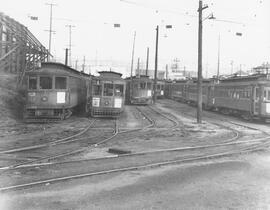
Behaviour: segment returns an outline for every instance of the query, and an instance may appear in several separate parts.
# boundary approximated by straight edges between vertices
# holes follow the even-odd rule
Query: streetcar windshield
[[[67,83],[67,78],[65,77],[55,77],[55,89],[66,89]]]
[[[152,89],[152,83],[151,82],[147,82],[147,87],[148,91],[150,89]]]
[[[52,89],[52,77],[45,76],[41,76],[40,79],[40,89]]]
[[[109,83],[105,83],[104,85],[104,89],[103,94],[105,96],[113,96],[113,84]]]
[[[140,83],[140,87],[141,89],[145,89],[146,88],[146,84],[147,83],[144,82]]]
[[[264,101],[270,101],[270,88],[265,88],[264,91],[264,99],[263,97]]]
[[[93,85],[93,95],[96,96],[100,96],[101,94],[101,85]]]
[[[29,77],[29,80],[28,87],[30,90],[34,90],[37,89],[37,77]]]
[[[123,90],[124,88],[122,84],[115,84],[115,88],[114,91],[115,89],[114,95],[117,96],[121,96],[122,98],[123,94]]]

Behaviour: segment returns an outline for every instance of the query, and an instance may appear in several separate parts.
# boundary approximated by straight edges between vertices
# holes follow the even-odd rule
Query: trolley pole
[[[155,65],[154,80],[154,89],[153,102],[155,105],[156,101],[156,96],[157,98],[156,93],[157,77],[158,61],[158,43],[159,31],[159,27],[157,24],[156,31],[156,45],[155,60]]]
[[[198,36],[198,70],[197,89],[197,103],[198,101],[197,108],[197,123],[201,123],[202,121],[202,11],[207,8],[209,7],[207,6],[203,6],[202,0],[200,0],[199,3],[199,7],[198,11],[199,13],[199,17]]]

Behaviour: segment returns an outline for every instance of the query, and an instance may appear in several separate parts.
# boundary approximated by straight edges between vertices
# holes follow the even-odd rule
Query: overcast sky
[[[132,46],[134,30],[136,31],[135,64],[139,56],[143,63],[146,59],[146,48],[150,47],[150,68],[154,68],[155,38],[155,31],[156,25],[160,25],[159,50],[159,68],[163,69],[166,63],[170,64],[173,58],[180,59],[180,67],[185,67],[189,70],[197,71],[198,21],[198,0],[108,0],[47,0],[9,0],[1,3],[1,11],[28,27],[33,34],[48,48],[49,33],[44,30],[49,29],[49,22],[50,8],[46,3],[57,3],[53,8],[53,28],[56,32],[52,36],[52,54],[60,61],[64,61],[64,49],[69,45],[69,31],[67,25],[72,24],[72,59],[73,63],[78,59],[80,65],[85,55],[87,64],[92,64],[96,60],[122,61],[128,64],[131,60]],[[240,64],[243,70],[247,70],[270,60],[270,0],[206,0],[202,3],[209,5],[203,12],[203,16],[207,17],[211,12],[216,17],[216,21],[207,19],[203,23],[203,68],[204,74],[209,76],[216,73],[218,52],[218,37],[220,33],[220,50],[221,74],[231,73],[231,61],[233,61],[233,67],[234,71],[240,70]],[[27,16],[38,16],[38,21],[32,20]],[[120,28],[113,28],[114,23],[122,24]],[[166,29],[165,25],[172,25],[172,29]],[[237,36],[236,33],[242,33],[242,36]]]

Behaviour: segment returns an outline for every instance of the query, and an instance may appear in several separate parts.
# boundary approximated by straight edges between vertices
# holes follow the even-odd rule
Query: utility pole
[[[75,68],[77,71],[78,65],[78,58],[75,62]]]
[[[95,67],[97,67],[98,63],[98,51],[96,49],[95,56]]]
[[[76,27],[73,25],[69,25],[71,24],[65,26],[69,28],[69,66],[72,66],[71,53],[71,41],[72,27]]]
[[[231,64],[231,76],[233,73],[233,66],[234,62],[232,60],[230,64]]]
[[[65,52],[65,64],[67,67],[68,63],[68,49],[66,47]]]
[[[135,46],[136,32],[135,30],[134,35],[133,43],[132,54],[131,67],[131,75],[130,73],[132,79],[133,69],[134,55]]]
[[[132,54],[131,67],[131,71],[130,75],[131,79],[130,90],[130,100],[132,96],[133,82],[133,76],[132,78],[133,72],[133,66],[134,56],[135,44],[136,36],[136,32],[135,30],[134,35],[133,43]]]
[[[166,80],[168,80],[168,64],[166,64]]]
[[[155,59],[155,66],[154,81],[154,89],[153,102],[155,105],[156,101],[156,94],[157,78],[158,62],[158,43],[159,31],[159,27],[157,24],[156,31],[156,44]]]
[[[137,73],[139,76],[140,78],[140,58],[138,58],[137,65]]]
[[[49,33],[49,54],[48,58],[50,61],[51,49],[51,37],[53,32],[56,32],[52,30],[52,10],[53,6],[56,6],[56,4],[51,3],[47,3],[45,4],[50,6],[50,29],[46,31],[50,32]]]
[[[149,47],[147,47],[147,54],[146,67],[146,76],[148,76],[148,71],[149,57]]]
[[[82,71],[84,72],[85,70],[85,55],[83,59]]]
[[[200,0],[199,3],[199,7],[198,11],[199,13],[199,17],[198,36],[198,69],[197,88],[197,103],[198,101],[197,108],[197,123],[201,123],[202,121],[202,11],[207,8],[209,7],[207,6],[203,6],[202,0]]]
[[[218,42],[218,59],[217,72],[217,80],[219,78],[220,70],[220,35],[219,33]]]

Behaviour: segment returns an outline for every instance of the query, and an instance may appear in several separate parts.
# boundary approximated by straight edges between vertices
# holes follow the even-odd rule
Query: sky
[[[72,42],[71,57],[74,68],[76,59],[80,67],[85,56],[86,68],[92,69],[94,65],[108,64],[112,69],[117,68],[125,75],[129,75],[134,34],[136,32],[134,64],[136,68],[137,59],[140,58],[141,64],[145,66],[147,47],[150,49],[149,68],[154,69],[156,25],[159,25],[159,46],[158,51],[159,69],[164,69],[166,64],[171,64],[173,59],[178,58],[180,67],[192,71],[197,71],[198,50],[198,0],[67,0],[9,0],[1,3],[1,11],[23,24],[38,38],[45,47],[49,48],[49,35],[48,31],[50,20],[50,3],[56,4],[53,8],[52,28],[55,32],[52,37],[51,53],[57,61],[64,62],[65,53],[64,49],[68,48],[70,38],[68,25],[72,25],[71,42]],[[208,77],[217,73],[218,53],[218,44],[220,47],[220,74],[228,74],[240,70],[248,70],[265,62],[270,62],[270,10],[270,0],[206,0],[202,2],[209,7],[203,11],[203,75]],[[39,20],[31,20],[28,16],[37,16]],[[212,13],[216,20],[207,19]],[[112,27],[115,23],[120,24],[120,28]],[[172,25],[172,29],[166,29],[165,25]],[[241,33],[242,37],[235,34]]]

